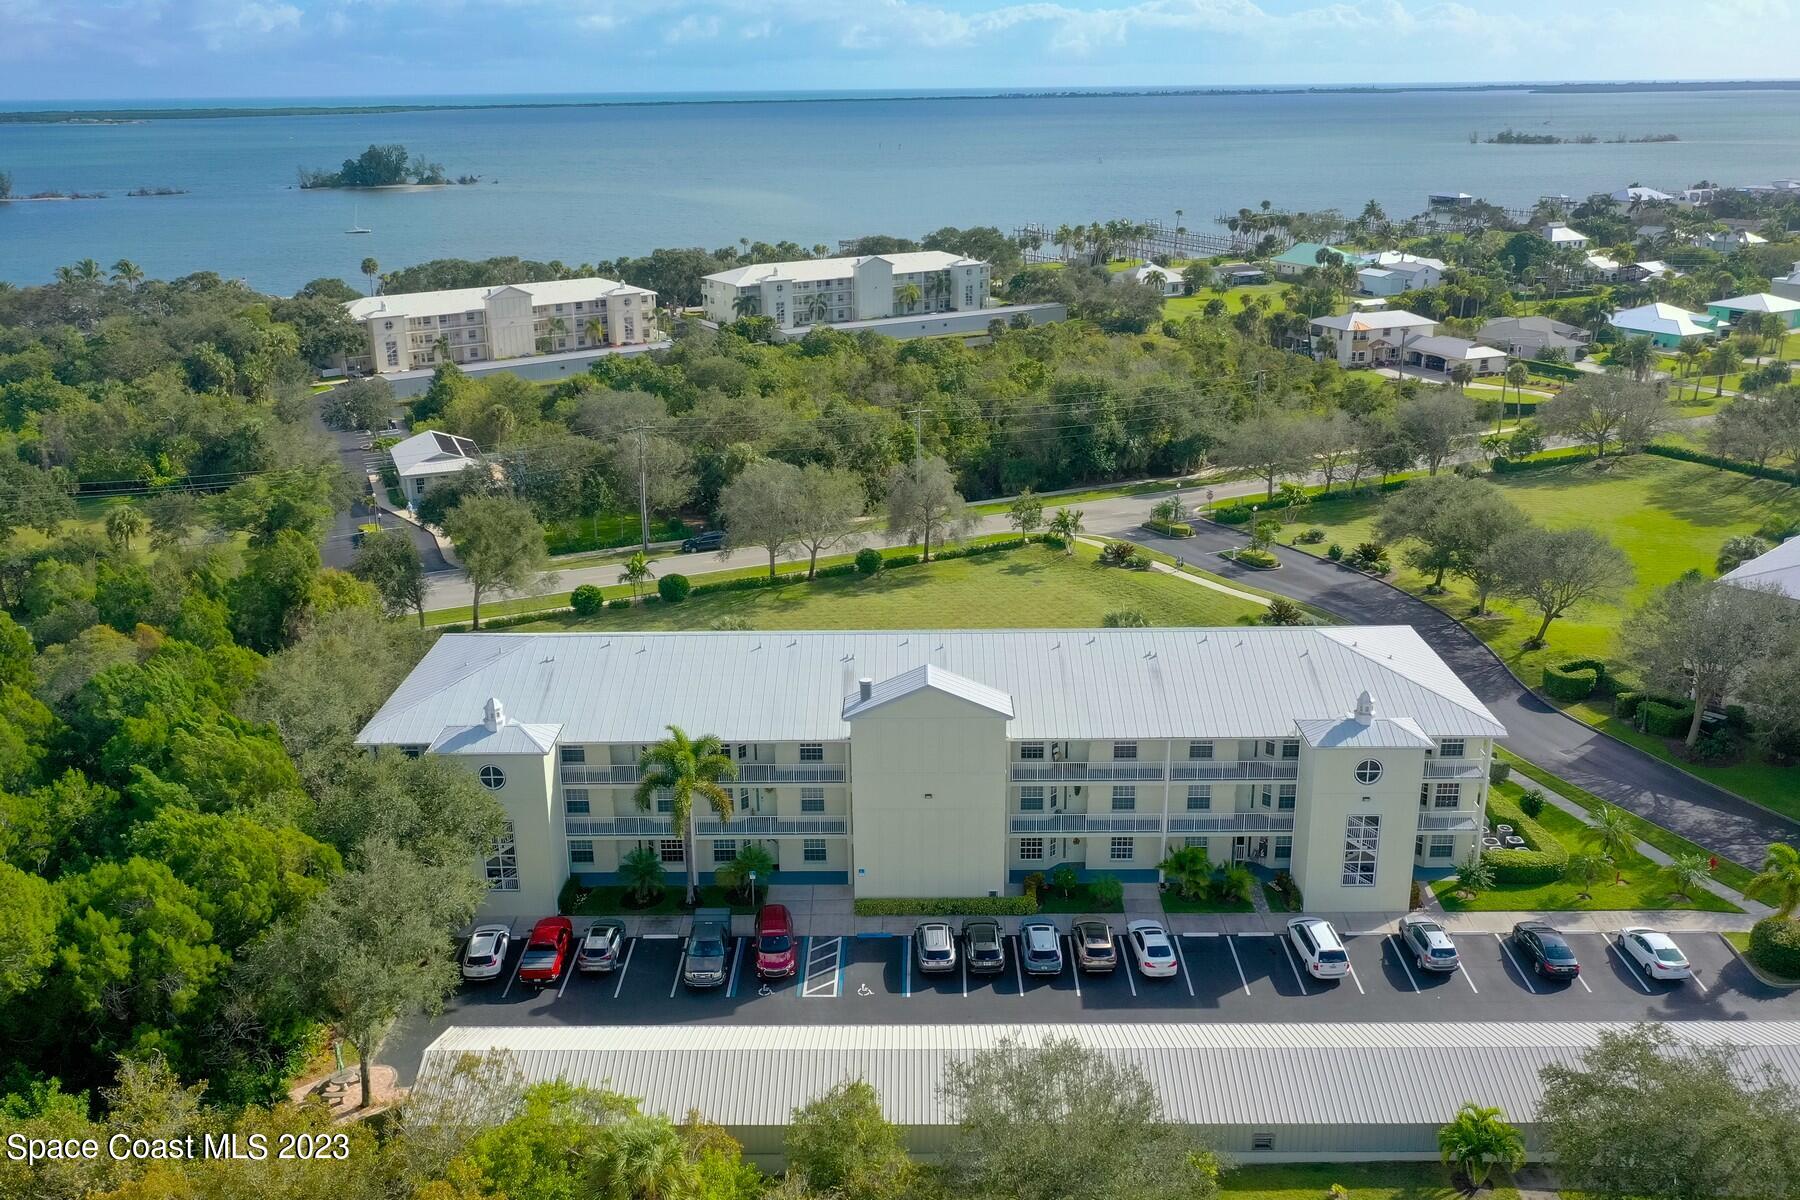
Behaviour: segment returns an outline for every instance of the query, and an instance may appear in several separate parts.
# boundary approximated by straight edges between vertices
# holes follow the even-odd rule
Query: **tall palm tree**
[[[583,328],[591,344],[600,345],[604,340],[604,326],[600,317],[594,316],[589,318]]]
[[[1777,917],[1790,917],[1800,905],[1800,850],[1786,843],[1773,843],[1768,848],[1760,873],[1753,878],[1746,889],[1746,894],[1773,901]]]
[[[1075,540],[1083,530],[1084,513],[1080,509],[1061,508],[1055,514],[1048,526],[1050,533],[1062,541],[1066,555],[1073,555]]]
[[[1522,387],[1530,380],[1529,370],[1524,363],[1515,361],[1509,365],[1504,375],[1504,381],[1513,387],[1515,404],[1522,404]],[[1505,412],[1503,387],[1503,401],[1496,423],[1496,434],[1500,431]]]
[[[909,313],[917,306],[922,297],[921,290],[917,284],[907,283],[896,289],[894,295],[894,307],[903,309]]]
[[[1622,881],[1622,860],[1635,851],[1636,840],[1629,818],[1625,812],[1611,805],[1603,804],[1594,812],[1592,823],[1587,832],[1587,840],[1613,863],[1615,870],[1615,886]]]
[[[760,296],[751,292],[743,292],[733,299],[733,309],[736,316],[740,318],[748,318],[760,315]]]
[[[90,257],[78,261],[74,266],[73,271],[77,280],[83,283],[93,283],[98,282],[104,278],[104,273],[99,263],[94,259]]]
[[[647,555],[640,551],[629,558],[624,569],[619,576],[619,582],[628,584],[632,587],[634,598],[640,595],[644,587],[654,574]]]
[[[373,256],[362,259],[360,269],[369,282],[369,295],[374,295],[376,291],[376,278],[380,272],[380,264]]]
[[[122,503],[113,507],[108,511],[103,523],[106,536],[115,547],[129,552],[133,540],[148,530],[148,521],[135,504]]]
[[[1474,369],[1472,365],[1466,362],[1460,362],[1453,365],[1450,372],[1450,378],[1458,393],[1464,393],[1467,385],[1474,377]]]
[[[694,802],[701,799],[724,821],[729,821],[733,812],[731,792],[718,781],[733,779],[739,774],[718,736],[708,734],[692,740],[679,726],[668,725],[669,737],[645,749],[639,760],[640,779],[634,794],[639,810],[651,811],[658,790],[667,790],[672,801],[670,811],[672,826],[681,832],[688,878],[687,901],[692,906],[698,893],[698,876],[694,840]]]
[[[1506,1122],[1501,1109],[1465,1103],[1451,1122],[1440,1129],[1438,1137],[1443,1163],[1465,1174],[1472,1188],[1479,1188],[1485,1184],[1495,1166],[1504,1166],[1511,1171],[1522,1166],[1525,1160],[1524,1142],[1518,1130]]]
[[[113,265],[111,273],[112,282],[125,285],[132,290],[145,278],[144,273],[140,267],[130,260],[121,258]]]
[[[612,1127],[605,1142],[594,1150],[593,1182],[599,1195],[637,1200],[682,1200],[695,1194],[696,1172],[678,1131],[665,1116],[635,1115]]]
[[[1652,339],[1647,336],[1631,337],[1614,347],[1613,354],[1614,362],[1631,371],[1635,381],[1642,382],[1656,357]]]
[[[1742,356],[1735,346],[1728,342],[1721,342],[1712,349],[1708,358],[1707,367],[1708,372],[1716,375],[1718,380],[1715,392],[1715,398],[1722,396],[1723,381],[1726,376],[1740,369],[1743,365]]]
[[[808,320],[815,324],[823,324],[828,320],[832,307],[828,294],[822,291],[815,291],[806,299],[806,315]]]

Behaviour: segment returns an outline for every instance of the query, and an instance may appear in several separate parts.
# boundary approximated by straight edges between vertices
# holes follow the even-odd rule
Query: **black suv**
[[[724,532],[719,530],[708,530],[683,541],[681,545],[681,553],[690,553],[720,549],[723,545],[725,536]]]

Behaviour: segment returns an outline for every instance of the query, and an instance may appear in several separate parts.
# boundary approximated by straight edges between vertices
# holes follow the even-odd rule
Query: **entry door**
[[[1246,862],[1249,856],[1249,839],[1245,836],[1234,836],[1232,846],[1232,860],[1234,864]]]

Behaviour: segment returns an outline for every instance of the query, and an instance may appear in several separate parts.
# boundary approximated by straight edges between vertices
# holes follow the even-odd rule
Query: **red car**
[[[550,917],[539,920],[534,926],[521,959],[518,976],[521,981],[539,984],[553,983],[560,977],[573,937],[572,921],[565,917]]]
[[[793,976],[797,968],[797,957],[790,914],[784,905],[768,904],[760,910],[755,923],[756,947],[756,969],[759,977],[766,979]]]

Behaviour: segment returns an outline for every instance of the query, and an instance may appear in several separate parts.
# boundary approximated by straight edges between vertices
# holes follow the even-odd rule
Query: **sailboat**
[[[353,221],[353,226],[344,232],[349,235],[366,234],[372,234],[372,229],[362,226],[360,222],[360,207],[358,204],[354,211],[355,215]]]

